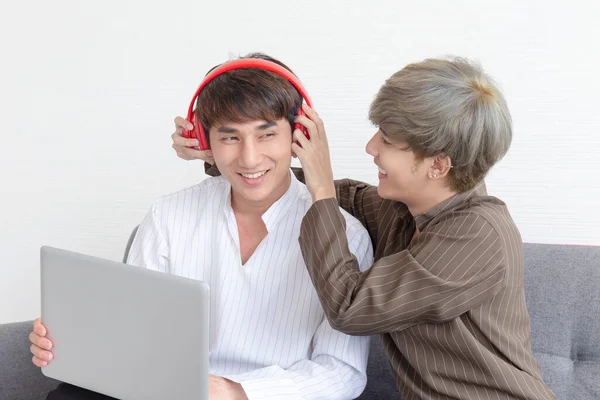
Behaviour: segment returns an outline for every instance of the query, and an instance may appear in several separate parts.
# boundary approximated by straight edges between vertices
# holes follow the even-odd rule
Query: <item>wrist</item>
[[[321,200],[331,198],[336,198],[336,193],[335,188],[332,183],[332,185],[327,187],[321,188],[315,191],[312,197],[313,197],[313,203],[318,201]]]

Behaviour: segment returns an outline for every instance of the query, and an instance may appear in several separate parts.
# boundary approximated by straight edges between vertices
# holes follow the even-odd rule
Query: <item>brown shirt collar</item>
[[[414,218],[416,225],[419,231],[423,231],[426,227],[428,223],[441,213],[454,209],[458,205],[474,197],[481,196],[486,196],[487,194],[485,182],[480,182],[475,188],[468,191],[455,194],[437,205],[434,208],[423,214],[416,215]]]

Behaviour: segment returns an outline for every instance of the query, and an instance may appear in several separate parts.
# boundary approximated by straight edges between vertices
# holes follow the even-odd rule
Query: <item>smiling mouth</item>
[[[237,173],[241,176],[247,179],[257,179],[263,176],[268,172],[271,170],[264,170],[262,171],[261,171],[253,173]]]
[[[379,172],[384,175],[387,175],[387,172],[380,167],[378,167]]]

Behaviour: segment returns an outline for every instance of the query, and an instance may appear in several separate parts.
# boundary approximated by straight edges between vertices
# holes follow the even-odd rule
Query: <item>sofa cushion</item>
[[[361,395],[357,400],[373,400],[377,399],[394,400],[402,400],[401,396],[398,392],[392,372],[390,364],[384,352],[382,341],[380,336],[372,336],[371,341],[368,363],[367,374],[367,386]]]
[[[0,399],[5,400],[40,400],[45,399],[48,392],[57,386],[58,382],[43,375],[39,368],[35,367],[32,362],[32,355],[29,350],[30,346],[28,336],[31,331],[33,326],[31,321],[26,322],[14,323],[0,325]]]
[[[600,399],[600,247],[533,244],[524,244],[524,269],[526,301],[532,324],[532,348],[535,356],[540,365],[545,382],[555,394],[558,399]]]

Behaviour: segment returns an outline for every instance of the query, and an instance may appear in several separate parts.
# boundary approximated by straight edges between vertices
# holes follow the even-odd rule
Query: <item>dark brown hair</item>
[[[287,118],[293,130],[294,119],[297,112],[302,103],[302,96],[294,86],[285,78],[273,72],[254,68],[248,68],[229,71],[217,77],[204,87],[197,100],[195,112],[196,116],[201,122],[208,138],[210,128],[220,123],[229,122],[241,123],[254,120],[276,121],[282,118]],[[253,53],[242,57],[241,59],[252,58],[263,59],[279,64],[293,73],[285,64],[273,58],[261,53]]]

